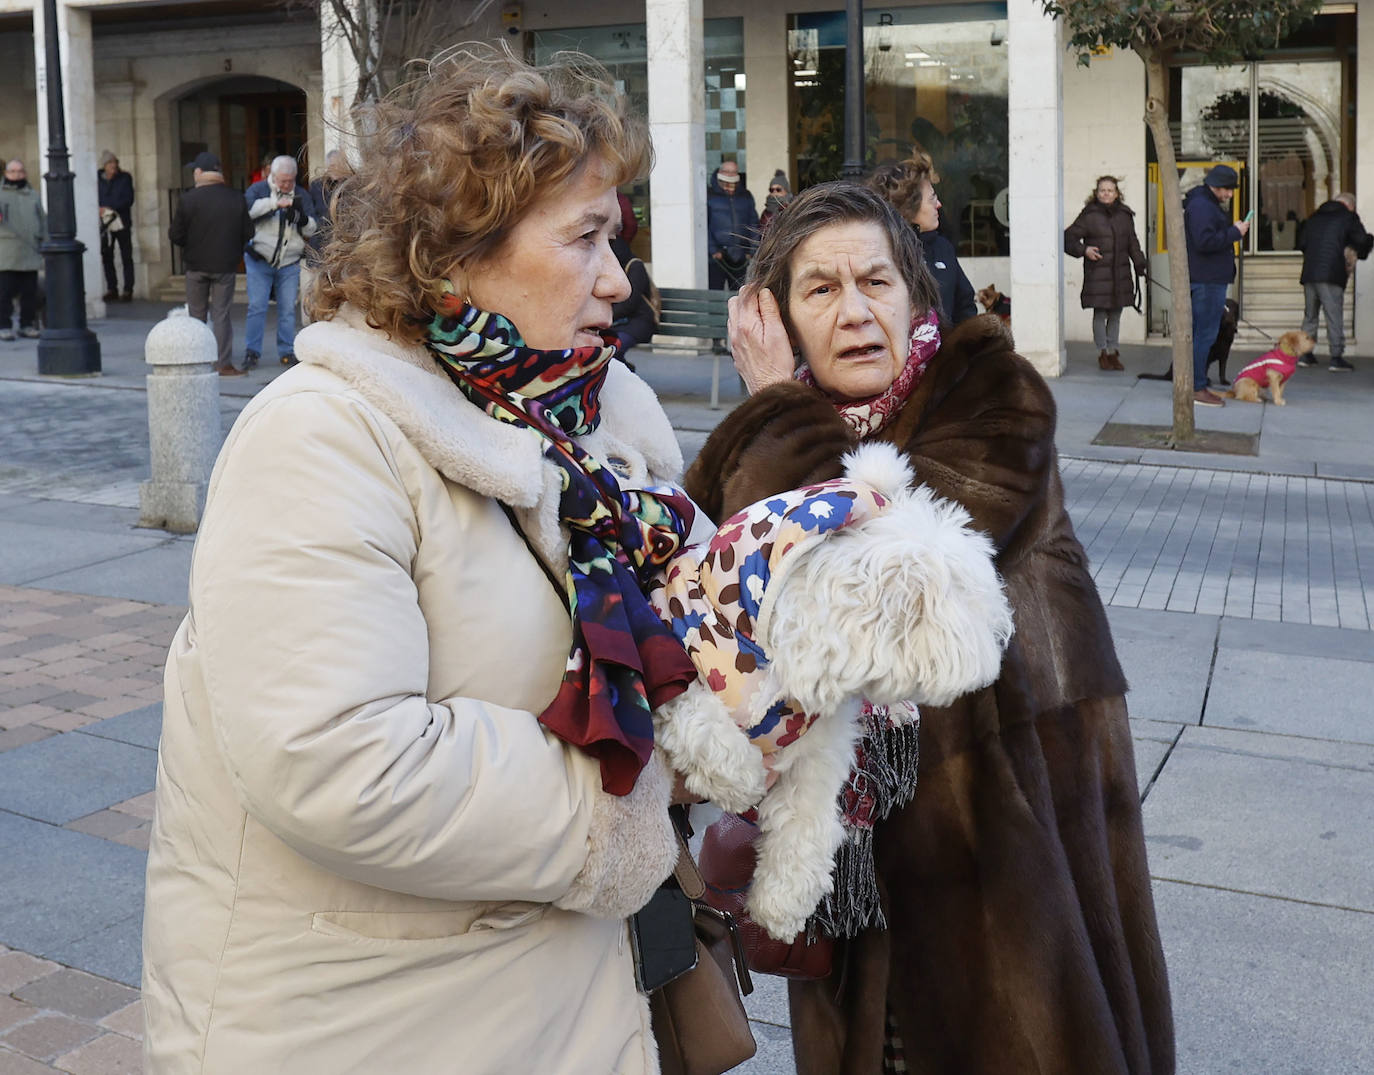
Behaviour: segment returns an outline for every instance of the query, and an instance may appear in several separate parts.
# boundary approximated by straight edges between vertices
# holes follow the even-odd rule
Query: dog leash
[[[1248,326],[1267,340],[1274,341],[1274,337],[1237,313],[1237,322]],[[1172,294],[1172,290],[1166,285],[1156,279],[1147,272],[1144,277],[1148,282],[1160,288],[1167,293]],[[1239,303],[1237,305],[1239,309]]]

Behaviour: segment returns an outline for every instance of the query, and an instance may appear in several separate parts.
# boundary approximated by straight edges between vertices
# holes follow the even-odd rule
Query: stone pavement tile
[[[1172,742],[1162,742],[1158,740],[1133,737],[1134,757],[1138,790],[1144,797],[1147,787],[1156,775],[1172,748]]]
[[[48,1065],[40,1063],[4,1047],[3,1040],[0,1040],[0,1075],[52,1075],[54,1069]]]
[[[144,1035],[144,1018],[143,1001],[139,999],[99,1020],[99,1025],[133,1039],[141,1041]]]
[[[9,675],[34,669],[40,667],[41,661],[26,657],[9,657],[0,660],[0,675]],[[7,644],[13,642],[22,641],[22,636],[7,636],[0,633],[0,644]]]
[[[138,990],[70,968],[63,968],[13,992],[17,998],[33,1005],[82,1019],[97,1021],[127,1006],[138,999]]]
[[[33,1006],[0,993],[0,1032],[12,1027],[33,1017],[38,1012]]]
[[[7,728],[0,724],[0,753],[56,734],[54,730],[46,728],[36,723]]]
[[[1191,1075],[1250,1073],[1269,1075],[1345,1075],[1374,1071],[1374,1036],[1369,1033],[1369,1011],[1374,1008],[1374,915],[1165,881],[1155,881],[1154,893],[1171,985],[1178,1052],[1177,1071]]]
[[[80,711],[85,715],[93,717],[97,721],[119,716],[146,707],[146,700],[140,697],[123,695],[103,699],[82,707]]]
[[[109,810],[102,810],[67,823],[64,827],[71,830],[106,839],[111,839],[140,825],[140,820],[127,814]]]
[[[124,801],[111,805],[112,810],[128,814],[144,820],[150,820],[154,817],[155,799],[155,791],[149,791]]]
[[[44,661],[41,667],[42,674],[52,677],[62,677],[70,675],[83,673],[106,667],[107,661],[86,656],[75,656],[51,661]]]
[[[1374,747],[1224,729],[1186,727],[1143,807],[1144,827],[1154,877],[1335,905],[1374,912],[1374,856],[1369,855],[1369,833],[1374,830]]]
[[[108,1033],[57,1058],[53,1064],[58,1070],[76,1075],[139,1075],[142,1071],[142,1043],[115,1033]]]
[[[189,542],[170,539],[163,534],[160,541],[135,549],[129,549],[116,559],[109,556],[90,557],[84,565],[73,565],[70,570],[46,572],[41,577],[42,585],[49,588],[114,597],[130,598],[165,605],[185,605],[188,598],[187,586],[193,545]],[[174,631],[168,630],[165,637],[169,643]],[[0,541],[5,534],[0,526]]]
[[[747,997],[743,998],[746,1011],[751,1020],[782,1026],[789,1026],[788,996],[786,980],[774,975],[752,974],[754,992]]]
[[[83,729],[82,734],[93,735],[155,750],[159,744],[161,725],[162,706],[160,701],[117,716],[102,720]]]
[[[25,951],[129,984],[136,984],[138,975],[127,976],[129,958],[121,934],[115,937],[108,967],[85,948],[78,959],[71,954],[79,949],[78,942],[118,924],[130,923],[136,963],[137,919],[142,907],[146,854],[129,847],[0,811],[0,863],[4,863],[6,875],[25,879],[23,885],[7,885],[0,906],[0,941],[23,951],[0,954],[0,987],[8,973],[30,981],[39,974],[22,963]]]
[[[21,685],[17,683],[21,676],[7,677],[7,682],[0,685],[0,707],[15,708],[34,703],[50,704],[47,699],[67,693],[63,684],[44,678],[38,682]]]
[[[1374,663],[1328,658],[1221,649],[1217,655],[1204,720],[1206,726],[1274,732],[1286,735],[1374,744]]]
[[[49,717],[44,718],[38,722],[40,726],[59,732],[67,732],[79,729],[96,721],[100,718],[82,713],[62,712]]]
[[[1118,656],[1131,688],[1126,698],[1131,717],[1178,723],[1196,723],[1201,715],[1213,653],[1217,617],[1151,610],[1130,609],[1113,606],[1107,609]]]
[[[1272,624],[1240,619],[1227,618],[1222,621],[1218,644],[1221,649],[1333,658],[1374,663],[1374,638],[1367,630],[1337,629],[1311,625]]]
[[[59,825],[149,791],[155,783],[156,753],[150,750],[92,736],[67,734],[32,743],[0,754],[0,809]]]
[[[58,970],[57,964],[19,951],[0,951],[0,995],[12,993],[15,989]]]
[[[152,822],[144,822],[131,829],[114,835],[110,838],[115,842],[147,852],[150,846],[151,830]]]
[[[89,1023],[58,1014],[43,1014],[0,1035],[0,1043],[33,1059],[43,1061],[50,1060],[90,1040],[102,1032]]]
[[[730,1075],[795,1075],[796,1070],[793,1055],[790,1029],[769,1023],[751,1022],[750,1027],[756,1042],[757,1050],[754,1057],[730,1070]]]
[[[126,916],[99,930],[56,943],[49,954],[63,963],[135,989],[139,988],[141,977],[142,898],[142,869],[139,873],[139,892],[116,911]],[[145,855],[123,848],[116,849],[137,855],[141,864],[146,859]],[[136,908],[133,914],[126,913],[132,908]]]

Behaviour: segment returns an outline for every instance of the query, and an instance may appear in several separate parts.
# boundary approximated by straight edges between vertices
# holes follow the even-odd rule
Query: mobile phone
[[[630,928],[636,980],[639,990],[646,994],[662,986],[693,969],[697,963],[697,949],[691,901],[674,882],[670,881],[658,889],[645,907],[631,917]]]
[[[1252,207],[1246,214],[1243,220],[1248,223],[1252,221],[1255,211]]]

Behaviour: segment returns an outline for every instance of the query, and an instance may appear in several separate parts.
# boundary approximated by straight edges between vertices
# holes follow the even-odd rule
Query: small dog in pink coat
[[[1295,371],[1299,359],[1315,349],[1315,340],[1305,332],[1291,331],[1280,335],[1276,348],[1249,363],[1237,373],[1231,388],[1224,395],[1242,402],[1260,403],[1260,388],[1267,387],[1272,401],[1276,406],[1285,406],[1283,387]]]

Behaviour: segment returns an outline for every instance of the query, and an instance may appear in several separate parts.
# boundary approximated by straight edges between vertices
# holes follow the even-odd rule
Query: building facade
[[[864,14],[867,144],[873,161],[901,158],[917,142],[933,153],[940,173],[943,223],[975,288],[992,283],[1012,297],[1017,345],[1048,375],[1063,369],[1064,339],[1090,339],[1090,314],[1078,305],[1081,265],[1063,255],[1061,235],[1101,174],[1118,176],[1158,280],[1167,280],[1156,166],[1143,121],[1144,69],[1134,54],[1107,50],[1081,67],[1037,0],[974,0],[963,2],[868,4]],[[180,190],[191,182],[185,164],[204,148],[220,154],[232,185],[247,186],[267,154],[296,153],[304,170],[346,139],[356,67],[325,6],[271,0],[151,2],[58,0],[69,142],[80,204],[78,231],[89,247],[86,280],[92,316],[102,314],[94,178],[99,152],[111,149],[135,181],[136,292],[155,295],[181,271],[165,233]],[[843,155],[844,15],[840,0],[754,0],[743,6],[719,0],[601,0],[596,3],[451,1],[467,19],[466,39],[508,41],[538,60],[567,47],[596,55],[649,117],[657,153],[653,174],[630,192],[644,220],[636,246],[665,286],[706,285],[704,190],[711,171],[727,158],[737,161],[760,205],[774,170],[783,169],[795,189],[835,174]],[[1361,46],[1374,47],[1374,1],[1328,5],[1320,17],[1258,63],[1218,69],[1184,56],[1173,72],[1172,121],[1186,189],[1211,162],[1228,160],[1242,173],[1237,212],[1256,211],[1239,284],[1247,317],[1262,326],[1291,328],[1301,316],[1294,224],[1340,190],[1361,191],[1360,176],[1374,174],[1374,139],[1364,138],[1358,106],[1374,89],[1357,60]],[[11,107],[0,112],[0,154],[24,157],[33,176],[45,169],[44,27],[30,0],[0,0],[0,57],[11,72]],[[1124,340],[1168,332],[1168,296],[1156,285],[1143,296],[1143,314],[1123,319]],[[1351,315],[1356,344],[1374,337],[1374,290],[1363,269],[1356,273]]]

